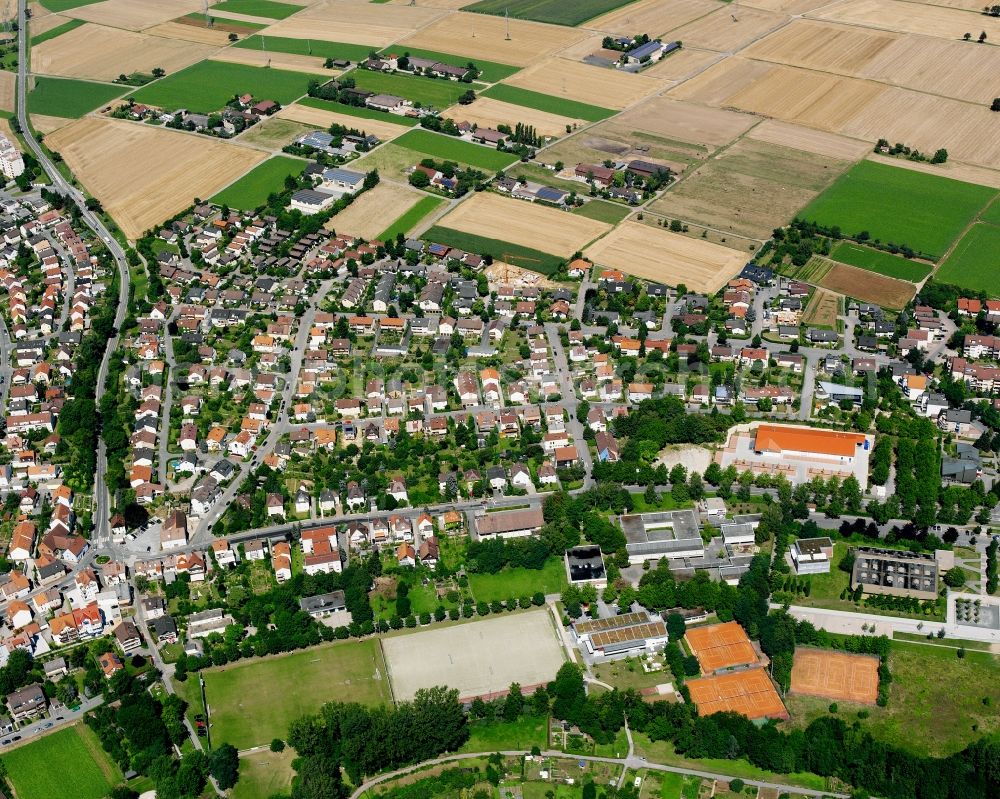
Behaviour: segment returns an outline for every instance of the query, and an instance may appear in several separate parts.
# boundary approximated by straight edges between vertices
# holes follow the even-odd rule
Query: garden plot
[[[84,118],[49,135],[45,141],[48,147],[59,152],[80,180],[114,218],[129,239],[136,239],[148,229],[186,208],[196,198],[209,197],[266,158],[263,152],[203,136],[191,135],[113,119]]]
[[[656,92],[666,88],[667,84],[664,80],[590,65],[561,58],[553,58],[525,69],[506,80],[506,84],[550,95],[589,103],[598,98],[603,106],[616,109],[623,109]]]

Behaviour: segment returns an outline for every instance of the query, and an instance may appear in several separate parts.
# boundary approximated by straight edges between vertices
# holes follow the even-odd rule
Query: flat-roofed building
[[[652,619],[644,612],[632,612],[602,619],[584,620],[574,623],[574,630],[579,642],[591,655],[606,656],[621,656],[633,654],[642,651],[652,652],[664,645],[668,639],[665,622],[658,618]]]
[[[798,539],[790,546],[790,555],[797,575],[810,574],[829,573],[831,561],[833,554],[833,544],[830,538],[824,537]]]
[[[860,586],[863,593],[910,597],[925,600],[935,600],[938,595],[939,564],[936,555],[858,546],[854,551],[855,559],[852,570],[851,581],[852,590]]]
[[[697,516],[693,510],[681,510],[627,515],[620,517],[621,526],[626,538],[626,546],[630,563],[638,564],[648,560],[692,558],[704,558],[705,551]]]
[[[565,558],[568,578],[571,584],[592,583],[597,587],[607,586],[607,577],[603,557],[599,546],[593,545],[581,545],[566,551]]]
[[[299,600],[300,608],[315,618],[346,610],[345,595],[343,591],[337,590],[327,593],[308,597],[304,597]]]

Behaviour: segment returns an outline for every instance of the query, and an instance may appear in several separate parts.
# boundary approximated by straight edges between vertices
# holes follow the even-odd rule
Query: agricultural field
[[[565,259],[554,255],[499,239],[490,238],[467,233],[436,225],[423,234],[422,238],[430,242],[443,244],[450,247],[455,247],[473,253],[492,256],[497,262],[502,262],[516,267],[545,275],[554,274]]]
[[[585,119],[568,117],[502,101],[481,95],[473,103],[466,105],[457,105],[443,112],[443,116],[460,120],[465,119],[471,122],[475,122],[477,126],[495,128],[499,125],[507,125],[513,128],[518,122],[533,126],[539,135],[556,138],[565,134],[566,128],[585,123]]]
[[[278,20],[283,19],[302,10],[302,6],[268,0],[222,0],[224,1],[210,6],[210,10],[220,12],[231,13],[249,16],[263,17]]]
[[[935,259],[941,257],[968,224],[998,194],[994,189],[863,160],[839,178],[834,184],[799,213],[800,218],[831,228],[836,226],[851,237],[866,230],[873,239],[906,245]]]
[[[600,121],[614,115],[614,110],[563,98],[554,97],[534,91],[504,84],[497,84],[482,92],[482,96],[513,104],[522,106],[573,119],[580,119],[592,122]]]
[[[505,168],[518,159],[516,155],[498,151],[489,147],[421,129],[415,129],[394,140],[394,144],[421,154],[435,158],[454,161],[470,165],[491,172]]]
[[[315,56],[287,54],[285,53],[228,47],[219,51],[212,57],[213,61],[244,65],[259,68],[274,69],[305,73],[317,76],[321,81],[330,78],[330,70],[325,69],[323,59]]]
[[[458,205],[440,221],[441,226],[479,236],[506,241],[564,257],[569,256],[609,230],[609,225],[542,205],[509,198],[490,192],[476,194]]]
[[[616,124],[634,131],[641,131],[681,141],[699,144],[707,148],[727,145],[746,132],[756,121],[752,116],[731,111],[709,108],[660,96],[650,99],[634,109],[627,111],[615,119]]]
[[[980,220],[984,222],[988,222],[996,225],[1000,225],[1000,197],[992,202],[990,206],[980,215]]]
[[[60,153],[72,171],[113,217],[129,239],[136,239],[145,231],[187,207],[193,199],[209,197],[266,158],[263,152],[215,139],[112,119],[85,118],[48,135],[45,142],[49,148]]]
[[[614,225],[619,223],[631,213],[633,209],[625,205],[599,200],[592,200],[574,209],[572,213],[592,219]]]
[[[444,201],[433,197],[422,197],[417,203],[401,215],[386,229],[378,237],[384,241],[394,239],[400,234],[406,235],[418,224],[435,211],[440,208]]]
[[[403,214],[423,199],[436,200],[406,186],[382,180],[378,185],[357,197],[351,204],[328,223],[328,227],[332,228],[343,234],[347,234],[370,240],[377,238],[385,227],[386,222]]]
[[[543,95],[584,103],[588,103],[597,98],[609,107],[619,110],[634,104],[648,96],[664,89],[668,85],[665,81],[642,74],[632,74],[556,57],[530,66],[506,81],[503,85],[528,90]]]
[[[0,73],[0,111],[12,112],[15,110],[16,90],[16,74],[4,71]]]
[[[916,283],[921,281],[931,272],[932,266],[922,262],[910,260],[848,242],[839,242],[831,250],[830,259],[869,270],[889,277]]]
[[[744,267],[749,258],[745,253],[702,240],[691,238],[643,223],[627,221],[623,223],[587,249],[583,254],[601,266],[616,269],[641,278],[674,286],[684,283],[690,290],[713,294]]]
[[[833,292],[818,287],[812,294],[802,316],[802,323],[821,328],[836,329],[838,315],[841,309],[840,296]]]
[[[122,774],[103,749],[95,734],[82,722],[44,736],[17,748],[5,751],[2,759],[9,779],[19,799],[50,799],[67,796],[66,772],[60,768],[52,768],[53,764],[72,764],[72,799],[102,799],[111,788],[122,781]]]
[[[28,109],[33,114],[71,118],[77,118],[107,103],[127,91],[127,87],[86,81],[44,77],[33,78],[33,87],[29,92],[27,100]]]
[[[59,13],[98,2],[101,0],[45,0],[40,4],[47,10],[54,13]]]
[[[259,34],[255,34],[233,45],[237,48],[318,57],[324,59],[329,58],[349,60],[355,62],[366,60],[373,47],[366,45],[320,40],[311,40]]]
[[[763,241],[769,237],[772,230],[783,225],[849,167],[849,162],[820,156],[769,143],[743,139],[687,175],[649,207],[653,212]]]
[[[843,160],[854,161],[858,160],[871,152],[871,146],[865,141],[775,120],[768,119],[762,121],[751,128],[746,134],[747,139],[769,143],[817,155]]]
[[[971,21],[967,10],[920,4],[916,5],[900,0],[844,0],[846,1],[827,5],[811,14],[816,17],[829,21],[906,33],[912,33],[958,41],[969,29]],[[1000,40],[1000,19],[976,15],[974,27],[987,32],[990,41]]]
[[[1000,226],[987,223],[977,223],[968,230],[945,260],[935,275],[936,279],[976,291],[983,291],[992,296],[1000,296]]]
[[[271,193],[280,193],[284,188],[285,178],[291,176],[298,177],[309,163],[301,159],[280,155],[276,155],[261,163],[227,187],[210,198],[212,202],[238,210],[251,211],[266,204],[268,197]]]
[[[38,21],[39,22],[32,21],[31,26],[31,30],[36,32],[32,34],[30,41],[32,48],[43,43],[48,40],[56,38],[82,25],[86,24],[83,20],[73,19],[61,22],[61,18],[53,15],[47,18],[42,18],[47,21],[51,20],[57,24],[51,27]]]
[[[130,30],[140,31],[191,12],[200,11],[203,7],[201,0],[172,0],[168,3],[158,0],[105,0],[101,2],[82,4],[77,3],[66,15],[97,23]]]
[[[346,700],[375,705],[391,702],[391,696],[378,638],[317,646],[290,654],[247,661],[203,671],[214,745],[227,741],[240,749],[268,743],[275,737],[284,737],[291,721],[304,714],[315,712],[324,701]]]
[[[306,93],[310,77],[306,74],[276,69],[267,69],[216,61],[203,61],[138,90],[131,96],[138,102],[168,109],[184,107],[193,112],[209,113],[219,110],[236,95],[249,92],[259,99],[271,99],[285,106]]]
[[[322,126],[306,124],[281,117],[276,115],[269,118],[248,129],[239,136],[239,141],[244,144],[275,150],[280,149],[301,136],[309,133]]]
[[[397,116],[367,108],[348,105],[306,97],[278,112],[277,116],[325,128],[335,123],[362,129],[384,141],[399,135],[407,129],[418,124],[416,119]]]
[[[423,28],[444,15],[441,10],[425,7],[420,2],[415,6],[395,6],[373,3],[360,3],[353,0],[330,0],[304,8],[300,13],[269,26],[268,33],[289,38],[341,42],[377,47],[386,47]],[[491,58],[487,53],[478,53],[484,57]],[[441,49],[429,45],[431,49]]]
[[[879,274],[866,268],[860,268],[820,257],[815,255],[803,268],[796,273],[796,278],[863,302],[870,302],[894,309],[902,309],[913,297],[916,291],[915,285],[909,281],[896,279]]]
[[[60,36],[32,47],[31,62],[33,72],[49,75],[107,81],[115,80],[120,74],[149,73],[156,67],[162,67],[169,75],[207,57],[217,49],[207,45],[172,39],[87,23]]]
[[[512,18],[531,20],[558,25],[575,26],[605,14],[622,6],[628,5],[633,0],[578,0],[568,3],[563,0],[480,0],[464,7],[463,10],[485,14],[504,15],[509,13]]]
[[[589,28],[617,35],[635,36],[636,31],[646,31],[652,39],[658,37],[673,29],[712,12],[718,8],[718,4],[712,0],[673,0],[669,3],[665,3],[661,0],[641,0],[620,7],[591,21]]]
[[[355,80],[358,88],[377,93],[394,94],[416,103],[441,109],[454,105],[462,95],[470,89],[470,85],[457,81],[429,78],[399,74],[380,73],[367,70],[358,70],[351,73]]]
[[[737,51],[752,41],[783,25],[787,19],[785,15],[766,10],[743,6],[735,19],[731,10],[726,7],[721,7],[709,14],[670,32],[670,38],[682,41],[684,46],[726,53]]]
[[[249,28],[250,23],[216,19],[213,27],[206,27],[203,18],[199,14],[197,20],[190,17],[185,17],[161,23],[146,29],[144,32],[154,35],[211,45],[219,47],[229,44],[228,36],[230,32],[240,35],[248,35],[257,27]]]

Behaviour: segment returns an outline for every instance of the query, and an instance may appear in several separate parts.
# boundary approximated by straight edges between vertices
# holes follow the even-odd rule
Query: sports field
[[[359,89],[380,93],[396,95],[425,106],[434,106],[439,109],[443,109],[456,103],[461,95],[470,89],[470,85],[457,81],[430,78],[397,74],[389,74],[360,69],[351,73]]]
[[[968,224],[997,194],[995,189],[926,174],[870,161],[862,161],[843,175],[829,188],[798,214],[801,219],[816,222],[828,228],[839,227],[845,235],[854,236],[866,230],[873,239],[906,245],[933,258],[940,258]]]
[[[445,202],[441,199],[433,197],[423,197],[414,205],[402,214],[387,228],[378,237],[384,241],[395,239],[397,235],[401,233],[405,235]]]
[[[791,692],[833,699],[866,703],[875,703],[878,695],[878,672],[879,662],[878,657],[802,647],[795,649],[791,683]]]
[[[20,747],[4,752],[2,760],[18,799],[100,799],[108,794],[111,788],[122,781],[122,773],[104,751],[94,733],[81,722],[48,735]],[[68,780],[65,767],[72,763],[72,778]]]
[[[439,243],[452,247],[459,248],[472,253],[491,256],[496,260],[546,275],[554,274],[565,259],[554,255],[506,241],[454,230],[443,226],[436,225],[423,234],[422,238],[430,242]]]
[[[138,102],[169,109],[184,108],[197,113],[209,113],[218,111],[236,95],[251,92],[256,99],[269,99],[285,105],[306,94],[311,76],[303,73],[216,61],[203,61],[138,90],[131,96]]]
[[[313,56],[323,58],[346,59],[354,62],[366,60],[373,47],[365,45],[319,40],[311,40],[259,34],[255,34],[237,43],[233,47],[263,51],[272,51],[290,54]]]
[[[402,51],[410,56],[437,60],[442,63],[463,67],[473,62],[480,73],[479,81],[494,82],[502,80],[518,72],[519,67],[506,64],[478,59],[465,58],[448,53],[405,46]],[[393,46],[382,51],[385,52],[395,52],[399,54],[400,48]]]
[[[855,266],[893,278],[914,282],[918,282],[929,274],[932,267],[928,264],[903,258],[848,242],[839,242],[832,248],[830,256],[833,260]]]
[[[993,296],[1000,296],[1000,226],[987,223],[976,223],[961,239],[934,276],[941,281],[977,291],[984,291]]]
[[[128,91],[126,87],[95,82],[45,77],[34,77],[34,87],[28,94],[27,102],[29,111],[34,114],[67,118],[78,118]]]
[[[399,700],[411,699],[419,688],[438,685],[457,689],[461,698],[473,697],[506,690],[512,682],[518,682],[529,692],[528,687],[551,681],[564,661],[564,653],[554,629],[552,618],[546,608],[524,613],[487,618],[481,621],[445,626],[383,639],[383,647],[395,698]]]
[[[574,0],[570,2],[563,0],[480,0],[462,8],[466,11],[503,16],[506,12],[513,18],[531,20],[559,25],[575,26],[632,2],[634,0]]]
[[[284,179],[289,176],[298,176],[308,164],[305,160],[278,155],[270,158],[257,166],[211,198],[211,202],[228,206],[235,209],[250,211],[265,205],[270,194],[281,192],[284,188]]]
[[[223,0],[223,2],[210,6],[211,10],[251,16],[264,17],[274,19],[283,19],[301,10],[303,6],[277,2],[273,0]]]
[[[415,129],[394,140],[395,145],[438,159],[452,160],[492,172],[499,171],[519,159],[516,155],[498,151],[487,146],[476,144],[452,137],[420,129]]]
[[[697,659],[703,673],[710,673],[718,670],[756,662],[759,658],[745,631],[737,622],[727,622],[721,624],[693,627],[686,632],[685,639],[688,646]]]
[[[307,713],[313,713],[326,701],[341,700],[373,705],[389,702],[391,698],[377,638],[319,646],[285,655],[250,661],[204,671],[213,745],[228,742],[241,749],[268,743],[275,737],[284,737],[292,720]]]
[[[787,718],[788,714],[772,682],[763,668],[755,668],[747,670],[689,680],[685,683],[689,690],[692,701],[698,706],[699,716],[726,711],[739,713],[751,719],[772,718]]]
[[[573,100],[547,95],[534,91],[504,84],[497,84],[482,92],[482,96],[570,118],[577,118],[595,122],[613,116],[616,111]]]

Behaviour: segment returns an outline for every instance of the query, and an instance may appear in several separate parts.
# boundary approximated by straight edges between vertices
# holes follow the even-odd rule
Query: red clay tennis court
[[[708,674],[725,668],[756,663],[758,656],[743,628],[736,621],[693,628],[686,632],[685,639],[692,652],[698,660],[702,673]]]
[[[764,668],[756,668],[747,670],[686,681],[691,698],[698,706],[699,715],[709,715],[717,712],[730,711],[742,714],[752,720],[766,717],[788,719],[788,713]]]
[[[791,679],[791,691],[795,693],[845,701],[874,704],[878,695],[878,657],[808,648],[796,648]]]

